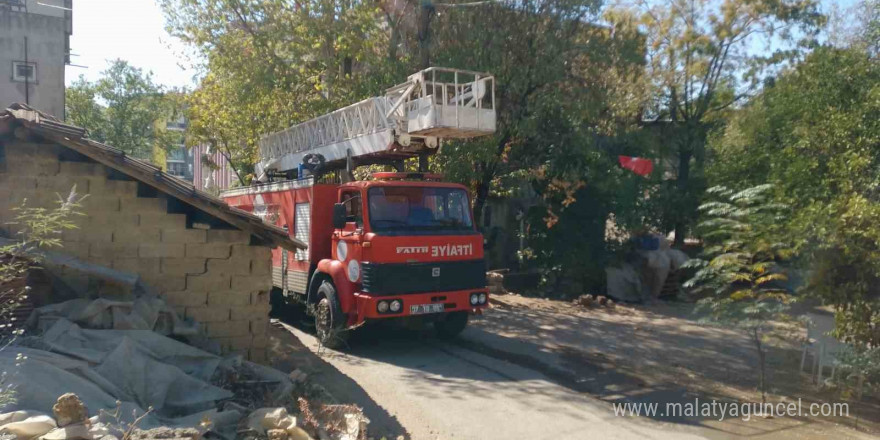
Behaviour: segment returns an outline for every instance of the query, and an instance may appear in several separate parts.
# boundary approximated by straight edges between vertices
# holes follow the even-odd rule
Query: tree
[[[765,362],[766,354],[764,343],[765,334],[772,329],[771,322],[783,316],[792,297],[782,283],[788,279],[778,262],[788,259],[794,254],[779,225],[784,216],[785,206],[774,203],[770,194],[771,185],[760,185],[737,192],[722,186],[711,188],[706,192],[715,199],[699,207],[702,220],[698,227],[706,244],[700,258],[689,261],[685,266],[698,269],[692,278],[683,285],[699,298],[697,312],[707,312],[706,322],[742,329],[749,336],[755,347],[759,361],[759,387],[764,403],[766,388]]]
[[[862,48],[838,49],[825,46],[809,55],[804,62],[785,72],[737,114],[723,134],[713,142],[714,163],[709,170],[710,180],[721,184],[745,186],[764,181],[774,184],[776,200],[792,206],[792,215],[782,223],[801,256],[807,278],[803,289],[836,308],[837,336],[856,345],[880,345],[880,201],[877,196],[880,178],[880,69],[875,59]]]
[[[200,85],[187,100],[192,141],[209,144],[227,157],[243,181],[258,159],[257,141],[263,136],[379,93],[387,86],[406,77],[390,53],[389,33],[383,28],[383,14],[377,2],[317,0],[294,3],[278,0],[161,0],[169,31],[194,48],[204,61],[198,67],[205,72]],[[399,24],[393,16],[387,13],[384,18],[393,26]]]
[[[651,87],[644,115],[649,124],[662,125],[667,136],[656,153],[662,161],[670,160],[669,167],[674,174],[675,185],[669,186],[671,203],[665,213],[667,225],[674,229],[676,245],[682,243],[693,220],[704,187],[703,172],[707,136],[722,121],[727,110],[755,92],[763,77],[763,68],[784,61],[799,53],[795,44],[803,46],[815,37],[825,18],[817,12],[816,0],[723,0],[718,2],[706,0],[672,0],[668,2],[642,2],[629,13],[640,16],[641,27],[647,38],[647,73]],[[781,45],[768,56],[756,55],[751,48],[762,41],[769,47],[771,42]]]
[[[81,76],[66,91],[66,114],[69,122],[87,129],[91,138],[122,150],[131,155],[143,159],[152,159],[154,148],[167,149],[174,145],[170,135],[164,128],[164,123],[173,115],[174,107],[163,88],[153,82],[152,73],[132,66],[122,59],[114,60],[98,81],[91,83]]]
[[[432,24],[432,61],[437,64],[490,72],[496,77],[497,130],[494,136],[466,142],[446,142],[434,163],[447,177],[470,186],[474,194],[474,212],[477,222],[483,227],[484,208],[490,196],[509,196],[521,192],[537,195],[538,205],[525,209],[529,247],[522,257],[545,273],[547,285],[557,295],[562,290],[580,294],[583,287],[599,289],[604,282],[603,263],[606,257],[605,228],[609,213],[621,207],[621,199],[642,197],[642,193],[621,191],[621,185],[637,181],[616,166],[617,154],[638,153],[638,146],[628,140],[631,131],[637,128],[643,66],[643,44],[632,20],[625,15],[604,17],[615,26],[597,25],[602,19],[599,2],[571,2],[552,0],[535,2],[489,2],[470,7],[440,9]]]

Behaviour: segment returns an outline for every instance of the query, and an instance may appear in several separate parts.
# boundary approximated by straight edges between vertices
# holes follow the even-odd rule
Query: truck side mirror
[[[344,229],[346,222],[346,209],[344,203],[336,203],[333,207],[332,224],[335,229]]]

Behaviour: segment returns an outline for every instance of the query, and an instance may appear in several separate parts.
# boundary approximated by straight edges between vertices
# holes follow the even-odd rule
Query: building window
[[[187,165],[181,162],[167,162],[167,172],[172,175],[180,177],[184,177],[186,175]]]
[[[13,81],[22,82],[27,82],[36,83],[36,77],[37,79],[36,70],[37,68],[36,63],[19,61],[13,61],[12,65],[13,71],[12,77]]]

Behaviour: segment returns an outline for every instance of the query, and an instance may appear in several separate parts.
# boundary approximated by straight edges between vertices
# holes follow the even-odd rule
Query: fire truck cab
[[[227,204],[253,213],[289,231],[291,236],[309,245],[307,249],[294,252],[278,249],[273,250],[273,306],[299,302],[313,316],[319,341],[332,348],[343,344],[348,331],[370,320],[405,319],[432,322],[441,336],[452,337],[464,330],[470,314],[487,307],[488,299],[482,237],[474,223],[467,187],[442,181],[439,175],[427,173],[427,157],[437,151],[443,138],[467,138],[495,132],[494,79],[488,74],[451,69],[431,68],[410,76],[407,82],[389,89],[385,96],[368,99],[261,139],[261,160],[257,167],[262,183],[222,192]],[[374,173],[369,179],[353,180],[356,166],[379,164],[392,166],[399,171]],[[402,172],[405,159],[419,157],[419,172]]]
[[[317,333],[323,344],[333,347],[345,340],[344,330],[355,328],[369,320],[417,316],[433,323],[441,336],[454,336],[465,328],[469,314],[486,306],[488,301],[481,235],[473,223],[468,192],[464,186],[442,182],[422,173],[377,173],[376,179],[338,184],[313,183],[308,179],[253,186],[227,192],[223,195],[230,205],[253,212],[261,213],[309,245],[308,250],[292,252],[277,248],[273,253],[273,283],[277,288],[272,300],[277,304],[302,303],[314,317]]]

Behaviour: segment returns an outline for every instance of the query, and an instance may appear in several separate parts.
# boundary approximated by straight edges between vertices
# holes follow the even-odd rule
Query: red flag
[[[619,162],[622,167],[628,169],[641,176],[647,176],[651,174],[653,170],[653,162],[649,159],[626,156],[619,156]]]

